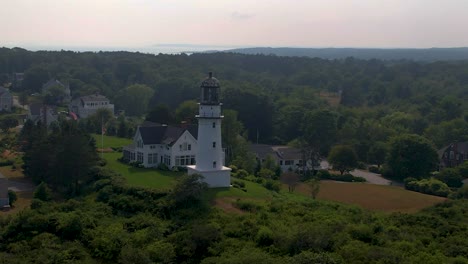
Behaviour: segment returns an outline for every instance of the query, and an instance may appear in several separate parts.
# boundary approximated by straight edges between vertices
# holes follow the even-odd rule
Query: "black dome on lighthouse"
[[[209,76],[204,80],[202,82],[200,87],[204,87],[209,88],[207,87],[215,88],[219,88],[220,86],[219,81],[215,78],[212,76],[212,72],[209,72]]]

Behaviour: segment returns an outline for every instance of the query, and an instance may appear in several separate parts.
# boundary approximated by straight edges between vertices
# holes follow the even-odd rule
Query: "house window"
[[[213,142],[212,146],[213,144],[213,148],[216,148],[216,142]]]
[[[170,164],[171,162],[171,157],[168,155],[164,155],[164,163],[168,166],[172,165]]]
[[[181,156],[176,156],[175,159],[175,166],[179,166],[194,165],[195,163],[195,156],[193,155],[183,155]]]
[[[216,161],[213,161],[213,168],[216,168]]]
[[[143,153],[139,152],[137,152],[137,161],[143,163]]]
[[[188,144],[188,149],[190,152],[191,148],[191,144]]]
[[[148,157],[147,162],[148,164],[152,164],[153,162],[153,154],[151,153],[147,155],[149,156]]]
[[[214,121],[212,124],[213,129],[214,128],[216,127],[216,123]]]
[[[283,160],[279,160],[281,161],[279,163],[281,167],[283,164]]]
[[[285,163],[285,165],[293,165],[293,161],[291,160],[286,160]]]
[[[180,144],[179,147],[180,151],[182,151],[182,144]]]

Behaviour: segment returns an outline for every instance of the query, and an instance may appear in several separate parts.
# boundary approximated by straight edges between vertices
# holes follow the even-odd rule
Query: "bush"
[[[239,169],[235,174],[237,178],[243,179],[247,177],[248,175],[249,177],[249,173],[245,170],[243,169]]]
[[[454,193],[449,197],[452,199],[468,199],[468,185],[465,185],[460,188]]]
[[[106,166],[107,162],[108,161],[104,159],[100,159],[99,158],[98,165],[102,167]]]
[[[237,199],[236,202],[234,202],[233,206],[243,211],[253,212],[257,211],[260,207],[253,203],[254,202],[248,201]]]
[[[316,177],[322,179],[330,179],[331,176],[329,175],[331,175],[329,171],[327,170],[319,170],[317,173]]]
[[[232,165],[232,164],[228,167],[231,168],[232,172],[231,170],[232,173],[236,173],[238,169],[239,168],[235,165]]]
[[[443,182],[434,178],[419,180],[411,180],[415,178],[409,178],[405,179],[405,187],[406,189],[414,191],[437,196],[446,197],[451,193],[450,188]]]
[[[266,189],[271,190],[277,192],[281,191],[280,190],[280,183],[276,181],[272,180],[266,180],[264,184],[263,185]]]
[[[235,179],[232,183],[233,187],[236,188],[245,188],[245,183],[241,181],[236,181]]]
[[[454,188],[458,188],[462,186],[463,185],[462,178],[462,177],[457,169],[453,168],[446,168],[439,172],[435,177],[437,179],[445,183],[450,187]]]
[[[16,202],[18,198],[16,192],[12,191],[13,190],[8,190],[9,204],[11,206],[13,206],[14,202]]]
[[[366,182],[366,179],[361,177],[356,177],[348,173],[342,175],[336,174],[331,174],[327,171],[325,170],[321,170],[317,173],[317,177],[322,180],[330,180],[348,182]]]
[[[380,174],[381,174],[381,170],[376,166],[371,166],[368,168],[369,172]]]
[[[167,171],[169,170],[168,166],[166,164],[162,163],[160,163],[157,167],[158,170]]]
[[[8,166],[13,165],[13,161],[11,160],[0,160],[0,167]]]

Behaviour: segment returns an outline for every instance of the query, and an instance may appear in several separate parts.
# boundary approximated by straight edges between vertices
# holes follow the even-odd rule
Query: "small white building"
[[[284,172],[291,170],[294,171],[303,169],[303,156],[301,150],[299,149],[287,146],[277,145],[255,144],[250,144],[250,151],[256,155],[257,160],[261,163],[265,162],[268,156],[269,156],[275,160],[276,165],[280,166],[281,170]],[[312,165],[310,159],[306,164],[306,169],[312,169]],[[318,168],[322,165],[315,167]]]
[[[96,113],[100,109],[108,109],[114,115],[114,105],[110,103],[109,99],[102,95],[95,94],[93,95],[83,96],[75,99],[70,103],[69,107],[69,111],[74,113],[81,118],[86,118]]]
[[[197,138],[198,132],[197,127],[193,125],[189,125],[185,127],[178,127],[165,125],[149,122],[145,122],[137,128],[132,144],[123,148],[123,158],[129,162],[139,162],[145,167],[156,167],[164,163],[168,168],[179,167],[185,167],[189,165],[195,164],[197,149]]]
[[[13,97],[10,92],[9,89],[3,88],[5,87],[0,86],[0,111],[6,111],[10,112],[13,105]]]
[[[50,106],[40,103],[36,103],[29,105],[29,106],[27,119],[32,121],[35,124],[40,121],[43,124],[47,124],[48,127],[52,122],[54,122],[58,121],[58,116],[54,107]]]
[[[198,120],[198,146],[196,164],[188,166],[188,174],[199,174],[203,176],[203,181],[207,183],[209,187],[230,187],[230,175],[231,169],[224,166],[224,153],[222,148],[221,133],[221,125],[223,117],[221,113],[221,103],[219,99],[220,91],[220,85],[218,80],[212,76],[211,71],[208,77],[202,82],[200,87],[201,93],[199,108],[199,113],[196,117]]]

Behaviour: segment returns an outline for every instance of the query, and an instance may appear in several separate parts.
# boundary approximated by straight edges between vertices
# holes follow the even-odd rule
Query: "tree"
[[[33,139],[31,148],[26,150],[23,158],[24,162],[24,173],[37,182],[45,182],[56,190],[66,191],[71,196],[76,195],[79,191],[81,186],[88,181],[91,176],[89,173],[90,168],[96,165],[98,158],[94,139],[90,136],[79,129],[75,121],[65,121],[60,123],[60,129],[57,133]]]
[[[189,100],[181,103],[177,108],[175,112],[175,116],[178,123],[179,122],[185,121],[189,123],[196,123],[196,119],[195,116],[196,114],[197,116],[199,107],[197,102],[193,100]]]
[[[337,145],[332,148],[328,157],[328,161],[333,167],[335,169],[340,171],[341,175],[346,171],[348,172],[352,170],[357,167],[358,163],[357,156],[354,151],[350,146],[342,145]]]
[[[115,99],[116,105],[124,110],[128,115],[135,116],[140,116],[144,114],[147,110],[148,104],[154,93],[153,89],[145,85],[141,84],[135,84],[129,86],[122,90],[117,94]]]
[[[282,176],[280,178],[281,182],[288,185],[288,191],[290,192],[294,192],[296,186],[299,184],[300,178],[298,174],[294,172],[286,172],[280,175]]]
[[[6,116],[0,119],[0,127],[4,132],[8,132],[10,128],[14,128],[14,127],[18,126],[18,121],[15,117],[11,116]]]
[[[402,180],[408,177],[420,178],[424,178],[428,177],[430,172],[435,169],[438,161],[438,155],[432,144],[425,138],[421,136],[413,134],[407,134],[395,137],[391,140],[389,146],[390,146],[389,153],[387,160],[387,164],[391,170],[393,177],[397,179]]]
[[[462,178],[457,168],[446,168],[442,170],[434,177],[437,179],[445,183],[450,187],[455,188],[461,187],[463,185]]]
[[[369,150],[368,157],[369,162],[378,166],[378,169],[385,161],[385,159],[388,151],[387,146],[384,142],[377,142],[373,143]]]
[[[42,201],[49,201],[51,197],[49,188],[48,188],[46,183],[42,182],[37,186],[37,187],[35,191],[34,190],[33,198],[38,199]]]
[[[208,187],[206,183],[202,181],[203,176],[198,174],[193,174],[191,175],[185,175],[180,178],[179,179],[170,196],[170,199],[174,202],[176,207],[181,207],[186,208],[198,203],[201,199],[202,192]]]
[[[17,200],[18,197],[17,196],[16,192],[15,192],[12,190],[8,190],[9,205],[12,207],[13,207],[13,205]]]
[[[313,164],[318,164],[322,156],[327,154],[336,137],[337,131],[337,116],[335,113],[328,110],[316,110],[305,114],[302,124],[302,131],[303,135],[298,139],[298,144],[303,154],[303,161],[311,160]],[[303,171],[306,172],[305,166],[305,162],[303,162]]]
[[[245,140],[241,135],[244,130],[243,124],[237,119],[237,112],[233,110],[227,109],[223,111],[224,117],[222,121],[221,133],[222,133],[223,146],[226,150],[226,155],[227,163],[230,163],[235,157],[240,156],[245,156],[247,149],[243,143]]]
[[[318,179],[311,179],[313,180],[309,180],[307,183],[309,186],[310,192],[313,199],[316,199],[316,197],[318,194],[320,190],[320,180]]]
[[[146,117],[146,121],[149,121],[162,124],[172,124],[175,122],[173,114],[170,110],[168,106],[164,104],[159,104],[150,110]]]

